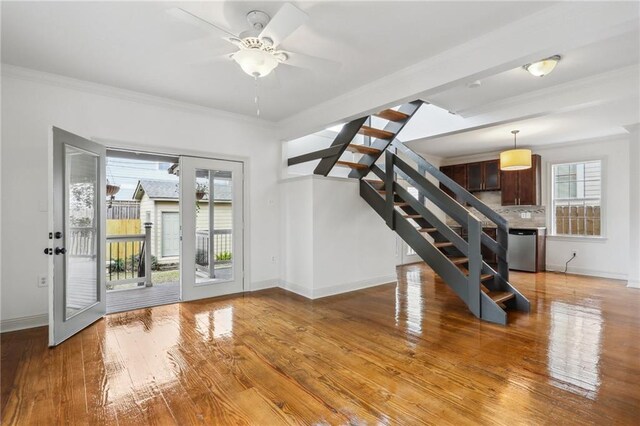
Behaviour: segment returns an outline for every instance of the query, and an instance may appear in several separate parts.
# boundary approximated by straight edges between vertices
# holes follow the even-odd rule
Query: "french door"
[[[396,240],[396,265],[403,265],[412,263],[421,262],[422,260],[411,247],[404,242],[401,237],[398,236]]]
[[[181,268],[182,300],[192,300],[242,292],[244,288],[243,263],[243,163],[184,156],[180,158],[181,216],[181,249],[182,255]]]
[[[49,346],[55,346],[102,317],[106,311],[106,296],[104,258],[105,236],[105,211],[106,187],[105,168],[106,150],[104,146],[57,128],[53,128],[53,192],[50,209],[53,214],[53,230],[50,234],[49,246],[45,251],[49,256],[53,271],[53,278],[49,296]],[[77,246],[76,241],[83,241],[81,249]]]

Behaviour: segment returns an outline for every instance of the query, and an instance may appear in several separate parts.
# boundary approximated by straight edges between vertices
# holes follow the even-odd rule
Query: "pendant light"
[[[519,132],[519,130],[512,130],[511,132],[514,136],[514,149],[501,152],[500,157],[500,169],[504,171],[512,171],[528,169],[532,167],[531,159],[532,153],[530,149],[518,149],[517,146],[516,136]]]

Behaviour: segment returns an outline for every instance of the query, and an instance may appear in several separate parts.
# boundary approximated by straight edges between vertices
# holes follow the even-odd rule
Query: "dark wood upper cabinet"
[[[500,190],[500,179],[499,160],[492,160],[467,164],[467,190],[471,192],[477,191]]]
[[[479,162],[477,163],[471,163],[467,164],[467,190],[471,192],[476,191],[481,191],[483,188],[483,163]]]
[[[501,205],[506,206],[517,205],[518,193],[518,171],[501,171]]]
[[[540,183],[541,177],[541,157],[538,155],[532,155],[532,166],[530,169],[518,171],[501,171],[501,177],[502,181],[501,184],[502,188],[501,197],[503,206],[512,205],[539,205],[541,197],[541,187]]]
[[[440,168],[442,172],[464,188],[466,188],[467,174],[467,168],[465,164],[460,164],[462,165],[444,166]],[[453,198],[456,198],[455,194],[447,188],[442,184],[439,185],[442,190]]]
[[[484,190],[501,190],[500,169],[500,164],[499,160],[492,160],[490,161],[486,161],[483,163],[484,181]]]

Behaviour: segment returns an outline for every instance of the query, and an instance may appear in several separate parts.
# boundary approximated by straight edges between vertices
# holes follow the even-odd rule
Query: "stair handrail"
[[[394,207],[394,195],[407,191],[400,191],[395,176],[399,175],[415,187],[417,191],[447,213],[452,214],[456,222],[468,229],[468,239],[466,243],[459,237],[455,237],[467,247],[462,247],[454,240],[450,239],[454,234],[450,227],[440,220],[429,221],[418,206],[413,207],[431,226],[435,226],[438,232],[454,244],[468,259],[468,269],[466,294],[461,296],[471,311],[477,316],[481,317],[481,296],[480,279],[483,262],[481,253],[482,223],[474,214],[449,197],[439,188],[397,155],[388,150],[385,153],[385,171],[374,165],[372,171],[384,181],[385,193],[385,212],[384,216],[388,226],[395,231],[397,218]],[[418,200],[403,199],[411,205]]]
[[[495,244],[491,238],[485,235],[482,238],[482,243],[497,255],[498,263],[498,274],[506,281],[508,281],[509,273],[508,265],[506,257],[508,246],[508,235],[509,229],[507,220],[469,192],[452,179],[446,175],[416,152],[401,142],[396,138],[390,144],[389,149],[394,149],[409,158],[416,163],[421,173],[427,172],[451,191],[463,202],[470,205],[496,225],[496,239]],[[466,224],[462,223],[457,220],[463,228],[467,228]],[[462,206],[458,201],[452,198],[452,201]]]
[[[420,155],[416,152],[395,138],[391,145],[418,164],[418,166],[430,174],[457,196],[463,201],[473,207],[498,227],[508,231],[508,221],[456,182],[433,165],[427,161]]]

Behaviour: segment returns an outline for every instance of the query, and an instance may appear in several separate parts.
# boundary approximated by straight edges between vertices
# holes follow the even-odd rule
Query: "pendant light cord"
[[[254,73],[254,79],[255,85],[254,83],[255,92],[255,96],[254,101],[256,105],[256,113],[259,118],[260,114],[260,105],[259,101],[258,84],[258,75]]]
[[[519,130],[512,130],[511,132],[514,136],[514,150],[517,149],[517,143],[516,136],[517,138],[517,133],[519,133]]]

